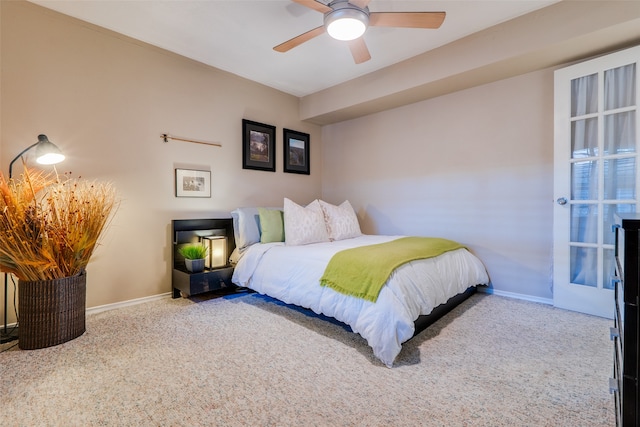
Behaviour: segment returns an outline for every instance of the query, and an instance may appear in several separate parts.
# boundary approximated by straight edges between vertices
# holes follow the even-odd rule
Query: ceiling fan
[[[327,4],[314,0],[291,0],[297,3],[324,14],[324,25],[310,30],[274,47],[274,51],[285,52],[326,32],[335,39],[347,41],[356,65],[370,60],[371,56],[363,38],[361,37],[369,26],[416,28],[436,29],[440,27],[446,16],[446,12],[369,12],[368,5],[371,0],[334,0]]]

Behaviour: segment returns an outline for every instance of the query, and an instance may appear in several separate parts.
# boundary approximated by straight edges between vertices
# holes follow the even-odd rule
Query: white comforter
[[[285,302],[311,309],[316,313],[332,317],[350,326],[352,330],[366,339],[377,358],[390,368],[401,349],[401,344],[414,335],[414,322],[419,316],[428,314],[437,306],[471,286],[488,283],[488,276],[481,261],[465,249],[451,251],[437,257],[410,262],[396,269],[382,289],[375,303],[339,293],[330,288],[321,286],[319,282],[330,259],[338,251],[364,245],[378,244],[396,239],[402,236],[365,235],[360,237],[331,242],[297,246],[287,246],[282,243],[254,244],[245,251],[236,265],[232,280],[237,285],[247,287]]]

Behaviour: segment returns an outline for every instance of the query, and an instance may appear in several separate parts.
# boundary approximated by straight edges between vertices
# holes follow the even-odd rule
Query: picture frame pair
[[[242,123],[243,131],[243,169],[249,169],[276,172],[275,150],[276,130],[275,126],[244,119]],[[310,175],[310,135],[306,133],[284,128],[283,133],[283,172]]]

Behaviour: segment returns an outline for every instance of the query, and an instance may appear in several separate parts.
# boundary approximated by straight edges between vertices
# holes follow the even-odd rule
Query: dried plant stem
[[[22,281],[47,280],[71,276],[81,273],[86,267],[103,231],[110,221],[111,214],[117,206],[115,189],[110,184],[69,178],[61,180],[55,175],[26,169],[20,179],[6,179],[0,173],[0,270],[16,275]]]

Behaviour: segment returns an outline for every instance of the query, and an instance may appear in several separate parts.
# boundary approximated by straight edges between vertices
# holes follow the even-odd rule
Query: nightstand
[[[172,298],[186,297],[207,292],[224,290],[235,291],[236,287],[231,281],[233,268],[228,262],[228,256],[235,248],[233,229],[233,223],[231,218],[224,218],[220,219],[200,219],[172,220]],[[227,264],[217,268],[208,268],[198,273],[190,273],[186,268],[183,257],[178,252],[178,248],[182,245],[190,243],[197,243],[209,236],[222,236],[226,237],[227,259]]]

